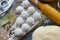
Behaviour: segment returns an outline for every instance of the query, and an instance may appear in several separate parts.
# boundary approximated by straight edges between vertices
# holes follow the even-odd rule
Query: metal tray
[[[57,25],[57,24],[53,22],[53,21],[48,18],[45,18],[47,19],[43,21],[45,22],[43,22],[39,25],[29,32],[21,39],[19,40],[32,40],[32,34],[34,30],[40,26],[52,25]],[[59,10],[59,9],[56,4],[54,1],[53,5],[52,3],[48,3],[52,5],[51,6],[52,6],[58,10]],[[17,2],[17,0],[15,0],[15,5]],[[13,7],[16,8],[17,4],[16,6]],[[48,22],[47,23],[47,21],[48,21]]]
[[[46,26],[46,25],[58,25],[50,20],[50,19],[46,19],[41,25],[38,26]],[[32,35],[34,30],[35,30],[36,28],[32,31],[24,36],[21,40],[32,40]],[[46,21],[46,20],[48,20]],[[48,22],[47,21],[48,21]],[[51,22],[50,21],[51,21]]]

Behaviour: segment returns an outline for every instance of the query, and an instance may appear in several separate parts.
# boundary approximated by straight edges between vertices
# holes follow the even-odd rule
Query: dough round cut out
[[[60,27],[58,26],[43,26],[45,27],[40,27],[36,29],[33,33],[32,38],[32,40],[60,40]]]

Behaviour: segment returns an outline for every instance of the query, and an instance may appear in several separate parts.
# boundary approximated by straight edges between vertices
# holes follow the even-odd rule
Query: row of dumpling
[[[28,23],[30,25],[34,25],[36,21],[40,20],[41,18],[41,14],[37,12],[36,11],[33,15],[29,15],[29,13],[25,10],[22,11],[22,12],[18,17],[16,21],[17,25],[22,25],[24,23]]]
[[[20,13],[20,15],[18,16],[20,16],[24,19],[26,19],[31,16],[35,19],[33,20],[39,20],[41,18],[41,14],[40,13],[36,11],[35,7],[31,6],[30,2],[27,0],[24,1],[20,4],[23,6],[18,6],[15,11],[17,12],[15,13]]]
[[[36,22],[35,22],[35,19],[33,17],[28,17],[25,21],[22,17],[19,16],[16,21],[15,24],[12,26],[12,29],[10,29],[14,31],[15,35],[20,35],[20,34],[23,34],[21,32],[25,33],[28,32],[30,30],[30,28],[32,28],[33,25],[34,25]],[[13,30],[13,29],[15,29]],[[14,30],[15,30],[15,31]]]
[[[21,5],[23,6],[18,6],[15,11],[17,12],[15,13],[20,13],[20,14],[17,18],[15,23],[12,27],[11,30],[14,30],[11,32],[14,36],[18,36],[25,35],[25,33],[27,33],[32,27],[35,23],[41,19],[41,13],[40,13],[37,11],[36,11],[35,7],[31,6],[31,3],[30,5],[29,1],[26,0],[22,2]]]

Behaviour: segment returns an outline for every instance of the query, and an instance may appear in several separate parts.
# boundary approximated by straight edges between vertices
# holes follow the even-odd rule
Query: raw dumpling
[[[16,13],[20,13],[25,9],[23,7],[19,6],[16,8]]]
[[[32,6],[30,6],[27,10],[27,11],[29,14],[33,14],[35,12],[35,8]]]
[[[23,33],[22,29],[18,28],[17,28],[13,31],[15,36],[19,36],[23,35]]]
[[[22,2],[22,7],[24,8],[28,8],[30,6],[30,2],[27,0],[26,0]]]
[[[29,15],[27,11],[22,11],[21,16],[23,18],[27,18]]]
[[[30,25],[34,25],[35,21],[34,18],[30,17],[28,17],[26,21],[26,23],[28,23]]]
[[[40,27],[36,29],[33,33],[32,38],[32,40],[60,40],[60,27],[58,26],[42,26],[44,27]]]
[[[41,14],[37,12],[36,11],[33,15],[33,17],[35,20],[39,20],[41,18]]]
[[[25,23],[25,24],[22,25],[21,29],[26,32],[29,30],[30,26],[29,25]]]
[[[21,25],[25,22],[24,21],[22,17],[18,17],[16,21],[16,25],[20,26]]]

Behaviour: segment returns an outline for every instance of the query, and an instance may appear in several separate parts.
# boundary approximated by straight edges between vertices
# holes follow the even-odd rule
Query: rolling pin
[[[34,4],[39,8],[40,8],[40,9],[43,13],[44,14],[53,21],[57,23],[59,26],[60,24],[60,12],[59,12],[54,8],[52,7],[48,4],[44,4],[36,0],[29,0],[30,2]]]
[[[38,1],[47,2],[54,2],[58,0],[40,0]]]

